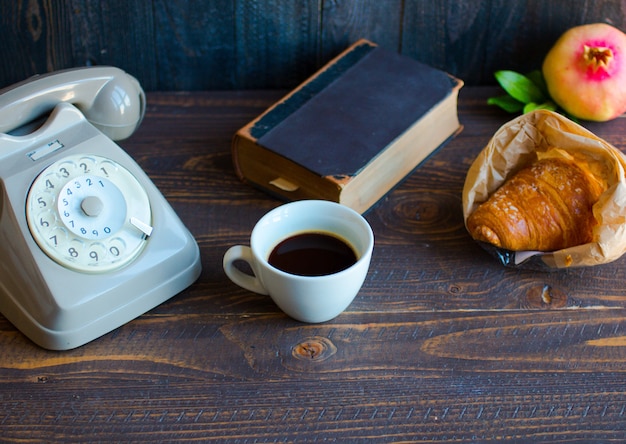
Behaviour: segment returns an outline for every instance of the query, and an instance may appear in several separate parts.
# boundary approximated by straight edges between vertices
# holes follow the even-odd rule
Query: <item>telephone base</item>
[[[121,326],[184,290],[198,278],[201,270],[199,249],[195,240],[164,197],[141,168],[125,151],[92,125],[76,107],[67,103],[59,103],[44,124],[33,132],[22,135],[0,134],[0,277],[0,312],[32,341],[44,348],[55,350],[67,350],[83,345]],[[99,204],[90,209],[89,202]]]
[[[137,297],[129,297],[126,303],[102,314],[102,316],[86,324],[65,329],[61,326],[55,329],[44,326],[34,318],[10,297],[4,288],[0,288],[0,299],[3,315],[26,336],[36,344],[45,349],[61,351],[76,348],[94,340],[129,322],[170,299],[194,283],[201,273],[200,256],[197,247],[193,250],[194,244],[190,248],[187,266],[176,273],[170,275],[156,287]],[[59,320],[63,318],[68,314],[61,311],[56,315]],[[50,324],[60,324],[54,319],[49,319]],[[130,289],[129,296],[134,294]]]

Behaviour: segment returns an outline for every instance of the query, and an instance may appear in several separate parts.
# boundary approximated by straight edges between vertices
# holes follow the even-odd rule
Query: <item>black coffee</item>
[[[355,252],[345,241],[331,235],[317,232],[306,232],[289,237],[278,244],[271,252],[268,261],[272,266],[288,273],[305,276],[319,276],[331,274],[344,270],[356,263],[357,259]]]

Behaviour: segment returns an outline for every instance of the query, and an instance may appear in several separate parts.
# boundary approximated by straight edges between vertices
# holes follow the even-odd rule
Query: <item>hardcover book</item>
[[[444,72],[378,46],[366,40],[359,40],[327,64],[310,78],[236,133],[232,143],[232,154],[235,171],[240,179],[286,200],[319,199],[336,201],[363,214],[423,162],[426,158],[462,129],[458,119],[457,100],[463,81]]]

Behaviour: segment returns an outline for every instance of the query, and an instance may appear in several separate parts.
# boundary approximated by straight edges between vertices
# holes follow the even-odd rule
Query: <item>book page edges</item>
[[[317,198],[339,202],[342,187],[336,183],[325,179],[305,168],[278,154],[260,145],[243,134],[237,134],[233,141],[233,148],[239,154],[235,160],[237,174],[241,180],[265,191],[272,195],[288,200],[293,200]]]
[[[463,85],[462,81],[458,79],[458,84],[453,88],[450,94],[410,127],[368,164],[360,173],[344,183],[339,202],[360,212],[364,212],[374,205],[411,173],[427,158],[436,151],[451,138],[461,132],[463,128],[459,121],[457,108],[459,91]],[[329,176],[326,180],[334,180]]]

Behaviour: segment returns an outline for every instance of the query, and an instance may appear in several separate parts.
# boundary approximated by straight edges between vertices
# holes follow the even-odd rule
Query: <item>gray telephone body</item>
[[[115,67],[91,67],[60,71],[31,79],[0,91],[0,312],[32,341],[44,348],[60,351],[78,347],[130,321],[182,291],[197,279],[201,270],[199,249],[195,240],[154,184],[130,156],[113,141],[127,138],[139,125],[145,112],[145,94],[136,79]]]

